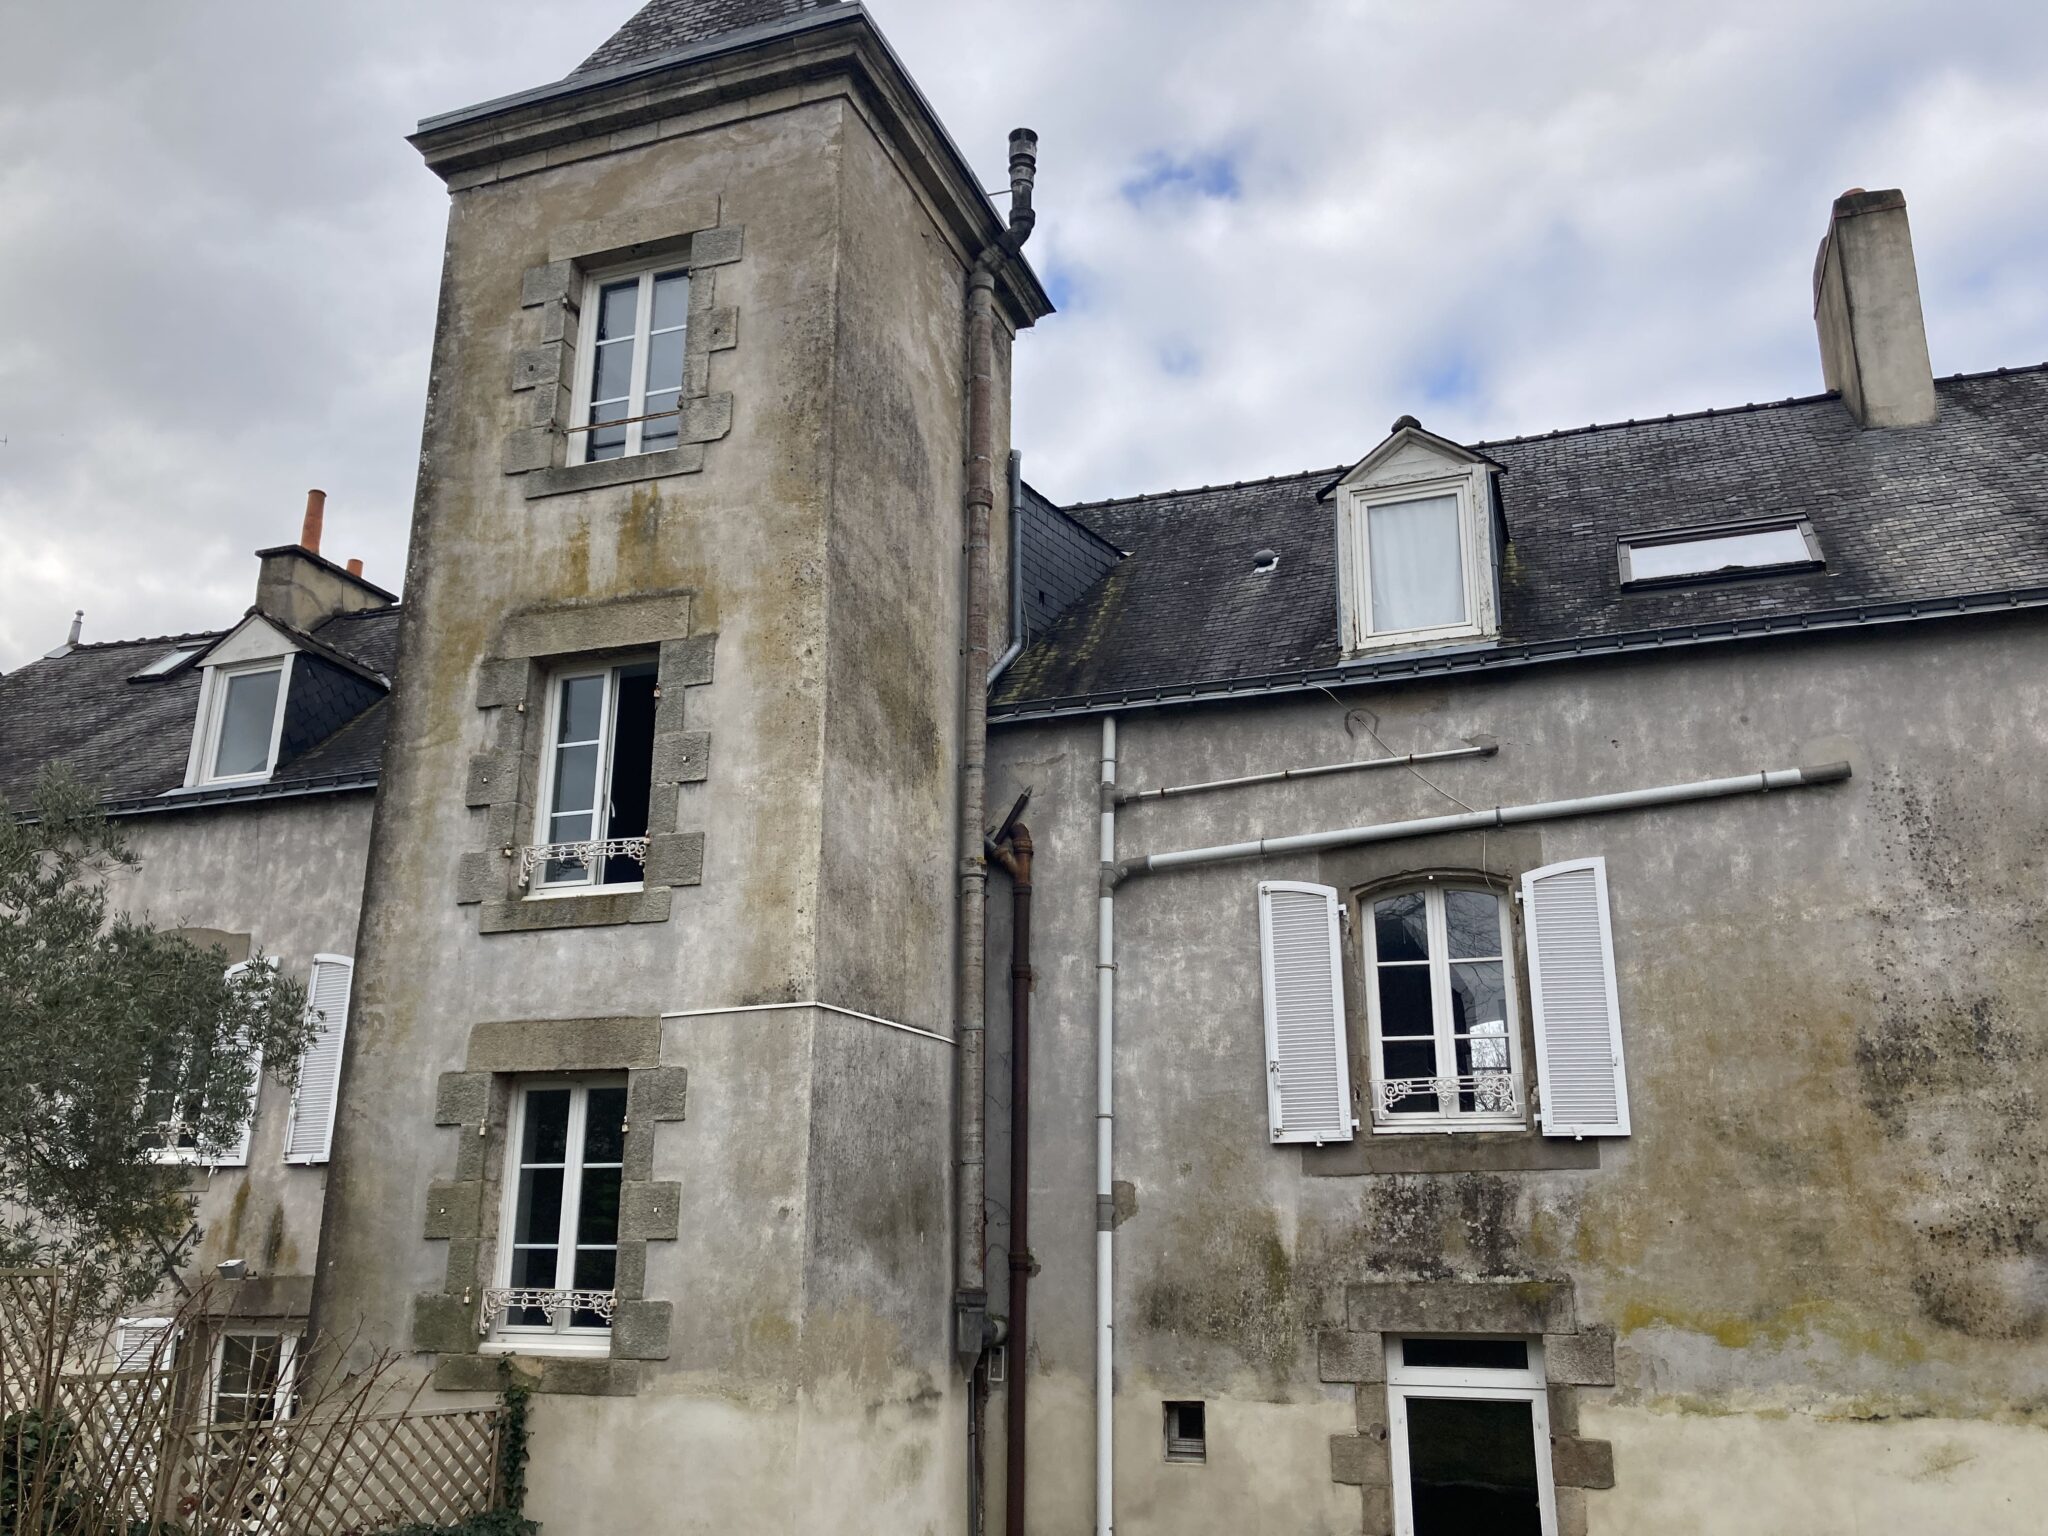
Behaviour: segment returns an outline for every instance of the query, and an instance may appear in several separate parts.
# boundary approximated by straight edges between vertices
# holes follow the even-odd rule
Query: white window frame
[[[1374,1134],[1470,1132],[1527,1129],[1530,1094],[1522,1050],[1514,927],[1507,893],[1476,880],[1424,880],[1375,888],[1358,896],[1354,921],[1359,934],[1368,1024],[1366,1073]],[[1383,1108],[1379,1084],[1384,1080],[1377,938],[1373,909],[1379,901],[1410,894],[1423,894],[1426,905],[1433,1040],[1439,1077],[1455,1075],[1456,1058],[1444,897],[1446,891],[1469,891],[1490,896],[1497,902],[1502,933],[1500,957],[1510,1070],[1518,1108],[1512,1112],[1461,1111],[1453,1096],[1439,1095],[1439,1112],[1395,1114]]]
[[[684,407],[688,384],[688,336],[691,274],[686,262],[678,259],[650,265],[643,262],[594,272],[586,277],[582,292],[566,462],[572,466],[591,462],[588,446],[594,430],[590,421],[601,290],[635,277],[639,282],[633,342],[634,358],[629,389],[625,446],[619,458],[640,456],[646,391],[646,373],[651,350],[653,289],[656,277],[680,275],[685,283],[685,321],[679,328],[684,334],[685,371],[677,401],[678,413]]]
[[[565,683],[578,678],[601,677],[605,686],[600,712],[602,735],[599,742],[592,838],[600,842],[608,839],[611,808],[609,790],[616,742],[617,674],[626,667],[658,662],[657,655],[646,653],[560,667],[548,674],[541,768],[535,810],[533,846],[552,844],[552,807],[558,759],[557,731]],[[568,896],[633,892],[644,889],[644,880],[603,883],[604,858],[588,865],[584,879],[547,881],[545,864],[534,865],[526,899],[552,899]]]
[[[293,654],[204,669],[199,715],[186,777],[186,787],[212,787],[255,783],[268,780],[275,770],[291,680]],[[279,679],[266,760],[261,772],[216,776],[210,767],[216,756],[231,682],[235,677],[277,670]]]
[[[1392,484],[1351,487],[1344,494],[1340,550],[1344,590],[1345,648],[1347,654],[1393,646],[1481,636],[1486,632],[1487,603],[1478,553],[1488,546],[1479,520],[1486,510],[1481,492],[1486,480],[1477,470],[1462,470],[1453,474]],[[1458,623],[1397,630],[1377,629],[1371,611],[1370,509],[1377,507],[1448,496],[1457,500],[1460,567],[1466,617]]]
[[[145,1158],[154,1163],[192,1165],[213,1168],[247,1166],[254,1125],[259,1105],[263,1078],[262,1054],[260,1050],[251,1052],[252,1080],[248,1108],[238,1146],[209,1148],[200,1146],[152,1145],[144,1149]],[[230,980],[249,969],[252,962],[242,961],[229,966],[223,974]]]
[[[223,1330],[215,1337],[207,1378],[206,1401],[206,1420],[210,1425],[261,1422],[284,1423],[294,1417],[300,1335],[275,1329],[234,1327]],[[278,1379],[273,1393],[276,1410],[268,1421],[219,1419],[220,1384],[224,1368],[225,1349],[230,1338],[276,1339],[280,1342]]]
[[[563,1189],[556,1275],[559,1289],[573,1289],[577,1223],[580,1215],[584,1133],[587,1122],[588,1094],[594,1088],[626,1088],[629,1082],[624,1072],[515,1078],[502,1178],[498,1249],[494,1264],[495,1288],[512,1287],[520,1168],[529,1093],[536,1091],[571,1089],[570,1114],[564,1151]],[[526,1353],[609,1354],[611,1327],[572,1326],[573,1313],[567,1312],[548,1325],[508,1324],[494,1313],[489,1319],[489,1332],[481,1348],[485,1353]]]
[[[1417,1398],[1465,1401],[1500,1401],[1529,1403],[1542,1536],[1557,1536],[1558,1529],[1543,1348],[1540,1339],[1514,1340],[1527,1344],[1527,1369],[1407,1367],[1401,1348],[1405,1338],[1450,1337],[1425,1335],[1388,1335],[1385,1340],[1389,1439],[1396,1536],[1415,1536],[1407,1401]]]

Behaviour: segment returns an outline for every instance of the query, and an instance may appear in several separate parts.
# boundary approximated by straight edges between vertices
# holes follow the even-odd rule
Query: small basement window
[[[1170,1400],[1163,1403],[1165,1460],[1173,1462],[1201,1463],[1206,1461],[1206,1404],[1198,1400]]]
[[[1758,574],[1820,568],[1825,564],[1811,522],[1804,519],[1781,520],[1674,530],[1624,537],[1618,544],[1619,577],[1623,587],[1641,587],[1734,578]]]
[[[534,847],[529,848],[526,873],[533,894],[640,884],[646,851],[655,724],[657,661],[646,657],[616,664],[573,667],[558,672],[550,681],[545,758]]]

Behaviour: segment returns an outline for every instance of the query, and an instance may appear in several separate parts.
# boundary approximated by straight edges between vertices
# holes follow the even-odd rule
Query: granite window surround
[[[720,223],[720,198],[707,196],[577,224],[557,232],[550,242],[547,261],[524,272],[519,302],[535,318],[523,322],[524,342],[512,360],[510,390],[524,402],[519,424],[505,440],[504,473],[518,478],[528,499],[697,472],[705,466],[706,446],[731,432],[732,395],[710,391],[710,354],[737,347],[737,309],[717,304],[717,269],[741,260],[743,229]],[[578,334],[585,280],[591,273],[636,264],[684,267],[691,276],[678,447],[589,463],[571,463],[568,442],[579,357]]]
[[[1615,1331],[1609,1326],[1580,1323],[1570,1281],[1371,1281],[1344,1286],[1341,1325],[1324,1329],[1316,1338],[1320,1380],[1355,1389],[1356,1432],[1330,1438],[1332,1482],[1360,1488],[1363,1536],[1391,1536],[1394,1526],[1385,1342],[1388,1335],[1459,1335],[1542,1338],[1559,1536],[1586,1536],[1588,1492],[1615,1486],[1612,1442],[1579,1438],[1579,1389],[1612,1387],[1616,1380]]]
[[[692,593],[676,591],[591,603],[574,603],[516,613],[501,624],[491,650],[479,663],[475,705],[485,713],[488,748],[471,758],[464,803],[483,814],[473,818],[474,845],[457,861],[455,901],[479,907],[479,931],[487,934],[667,921],[674,889],[701,883],[705,833],[678,827],[684,785],[704,783],[709,774],[710,732],[688,728],[689,716],[712,681],[716,632],[692,633]],[[520,883],[520,852],[534,840],[549,673],[560,662],[655,650],[657,694],[647,852],[641,888],[530,897]]]
[[[491,1021],[472,1026],[464,1069],[440,1075],[434,1112],[435,1124],[456,1131],[453,1169],[428,1186],[423,1238],[448,1243],[443,1289],[414,1296],[413,1348],[436,1356],[432,1382],[440,1390],[496,1392],[504,1361],[537,1391],[581,1395],[633,1395],[639,1388],[642,1362],[669,1358],[673,1302],[646,1297],[647,1244],[678,1238],[681,1185],[652,1179],[656,1127],[686,1119],[688,1069],[660,1062],[660,1021],[652,1017],[617,1016],[580,1019]],[[615,1306],[608,1355],[550,1354],[541,1349],[485,1352],[480,1323],[482,1295],[496,1272],[497,1225],[515,1080],[551,1074],[601,1071],[625,1071],[628,1093]]]

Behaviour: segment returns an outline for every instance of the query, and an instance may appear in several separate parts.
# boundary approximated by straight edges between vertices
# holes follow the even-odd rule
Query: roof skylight
[[[178,648],[161,656],[133,675],[130,680],[144,680],[163,676],[197,653],[203,646],[193,645]]]
[[[1819,567],[1824,561],[1810,522],[1804,519],[1772,521],[1675,530],[1624,537],[1618,547],[1620,581],[1626,587],[1733,578],[1754,574]]]

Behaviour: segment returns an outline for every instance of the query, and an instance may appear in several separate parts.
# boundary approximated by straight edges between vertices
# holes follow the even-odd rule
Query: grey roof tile
[[[573,71],[574,75],[650,59],[751,27],[763,25],[837,4],[840,0],[650,0]]]
[[[1860,431],[1834,395],[1471,445],[1497,461],[1510,543],[1502,574],[1502,646],[2048,584],[2048,366],[1939,380],[1940,419],[1928,428]],[[999,711],[1066,699],[1259,678],[1338,663],[1334,507],[1316,497],[1345,466],[1257,481],[1067,507],[1069,515],[1130,554],[1005,673],[992,706]],[[1616,568],[1616,541],[1630,532],[1795,512],[1812,519],[1827,567],[1811,572],[1623,593]],[[1255,575],[1252,555],[1262,547],[1281,554],[1277,570]]]
[[[115,803],[158,796],[182,784],[196,718],[201,678],[196,668],[160,680],[130,681],[144,666],[184,643],[213,641],[226,631],[84,645],[62,655],[40,659],[0,678],[0,797],[17,810],[25,807],[44,764],[61,760]],[[376,776],[388,707],[381,699],[333,734],[285,763],[267,784],[248,791],[269,796],[338,776]],[[318,627],[315,639],[387,678],[393,674],[400,611],[395,607],[334,619]]]

